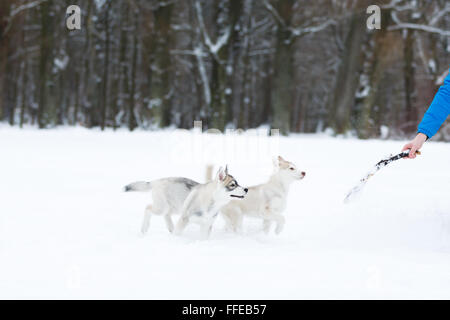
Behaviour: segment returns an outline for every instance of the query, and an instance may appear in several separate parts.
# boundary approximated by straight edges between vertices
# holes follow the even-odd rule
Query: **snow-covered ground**
[[[169,234],[162,219],[154,216],[148,236],[139,235],[144,206],[149,203],[149,193],[124,193],[121,188],[129,182],[169,176],[185,176],[204,182],[205,165],[193,156],[192,133],[107,131],[102,132],[77,128],[39,131],[34,129],[19,130],[2,126],[0,133],[0,298],[92,298],[219,299],[388,298],[450,298],[450,144],[427,142],[422,155],[413,161],[399,160],[381,171],[370,180],[360,198],[349,205],[342,204],[346,193],[380,158],[400,150],[404,141],[365,141],[310,135],[298,135],[280,138],[278,146],[280,154],[307,172],[306,179],[292,185],[285,214],[287,222],[284,231],[279,235],[262,233],[260,220],[246,219],[244,234],[237,235],[227,232],[221,219],[217,219],[210,240],[199,240],[197,225],[189,226],[181,238]],[[270,173],[270,157],[248,145],[229,164],[229,169],[242,186],[265,181]],[[214,148],[223,144],[207,142]]]

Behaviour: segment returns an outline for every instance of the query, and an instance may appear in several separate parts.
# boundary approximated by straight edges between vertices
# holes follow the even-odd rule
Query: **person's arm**
[[[409,158],[416,158],[416,151],[420,150],[426,140],[432,138],[437,132],[449,115],[450,113],[450,72],[449,75],[445,78],[444,83],[439,89],[434,98],[429,108],[425,114],[418,128],[418,134],[414,139],[403,147],[402,151],[410,149]]]

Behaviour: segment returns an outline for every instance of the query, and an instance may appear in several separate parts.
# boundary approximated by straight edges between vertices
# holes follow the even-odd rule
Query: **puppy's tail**
[[[151,190],[152,186],[152,184],[151,182],[139,181],[127,185],[124,187],[124,191],[127,192],[134,191],[138,191],[142,192]]]

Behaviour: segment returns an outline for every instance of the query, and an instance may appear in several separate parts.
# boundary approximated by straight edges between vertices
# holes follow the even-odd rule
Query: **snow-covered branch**
[[[429,25],[432,26],[436,25],[439,20],[447,14],[450,13],[450,4],[447,3],[445,8],[443,9],[445,10],[441,10],[430,20]]]
[[[10,16],[9,18],[11,19],[12,18],[22,11],[33,8],[40,5],[42,3],[48,1],[46,0],[36,0],[38,1],[33,1],[19,6],[11,11]]]
[[[296,37],[301,36],[306,34],[318,32],[326,28],[331,25],[337,23],[332,19],[327,19],[324,23],[314,26],[292,28],[294,27],[288,27],[285,22],[274,7],[270,4],[268,0],[264,0],[264,5],[266,9],[270,12],[277,22],[281,28],[288,29],[291,33],[292,37]]]
[[[271,13],[277,22],[281,27],[286,28],[286,24],[277,11],[268,1],[269,0],[264,0],[264,5],[267,10]]]
[[[11,11],[8,18],[8,23],[3,33],[4,36],[7,33],[11,27],[12,23],[12,21],[16,15],[25,10],[33,8],[38,6],[44,2],[48,1],[46,0],[36,0],[38,1],[33,1],[19,6]]]
[[[199,52],[194,50],[195,51],[189,50],[180,50],[174,49],[176,50],[171,50],[170,53],[176,55],[186,55],[197,56],[206,57],[209,56],[205,53],[201,51],[199,54]]]
[[[412,23],[399,23],[399,24],[392,26],[388,27],[388,31],[389,30],[410,29],[415,30],[425,31],[426,32],[439,34],[443,36],[450,36],[450,31],[448,31],[438,28],[427,25],[418,24]]]
[[[318,32],[325,29],[326,28],[331,25],[336,24],[336,23],[333,19],[329,19],[323,23],[315,26],[305,27],[297,28],[293,28],[291,29],[293,36],[298,37],[306,34]]]
[[[393,9],[396,11],[402,11],[415,9],[415,4],[414,2],[410,2],[404,5],[400,5],[400,3],[404,0],[393,0],[389,3],[384,5],[379,6],[384,9]]]
[[[197,59],[200,77],[203,84],[205,100],[207,105],[209,106],[211,102],[211,93],[205,65],[204,64],[203,58],[202,58],[204,53],[201,47],[197,47],[194,49],[194,53]]]
[[[273,48],[268,48],[266,49],[253,50],[248,53],[248,56],[253,57],[253,56],[264,55],[268,55],[272,54],[277,50]]]
[[[209,105],[211,98],[210,88],[205,65],[204,64],[203,58],[208,57],[207,53],[203,51],[201,47],[198,47],[193,50],[171,50],[170,53],[174,55],[185,56],[194,56],[196,57],[198,69],[201,81],[203,85],[204,93],[204,97],[207,104]]]
[[[199,1],[196,1],[195,5],[196,7],[196,13],[200,28],[201,29],[205,44],[208,48],[212,55],[218,60],[219,60],[217,55],[220,50],[228,41],[231,32],[230,28],[227,28],[224,34],[219,37],[215,43],[213,43],[206,29],[206,27],[203,18],[202,10]]]
[[[402,22],[397,15],[397,11],[400,11],[398,7],[392,6],[387,6],[388,8],[392,8],[391,15],[392,19],[396,25],[390,26],[386,30],[397,30],[408,29],[424,31],[426,32],[439,34],[445,36],[450,36],[450,31],[444,30],[433,26],[446,14],[446,13],[450,11],[450,5],[447,4],[444,10],[442,10],[431,19],[429,25],[413,23]],[[409,7],[403,10],[409,9],[413,8]],[[395,0],[391,2],[399,2]]]

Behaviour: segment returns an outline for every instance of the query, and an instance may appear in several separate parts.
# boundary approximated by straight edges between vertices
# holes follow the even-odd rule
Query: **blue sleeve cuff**
[[[423,128],[420,128],[419,126],[418,133],[420,133],[425,134],[427,137],[427,139],[431,139],[433,136],[433,135],[430,131]]]

